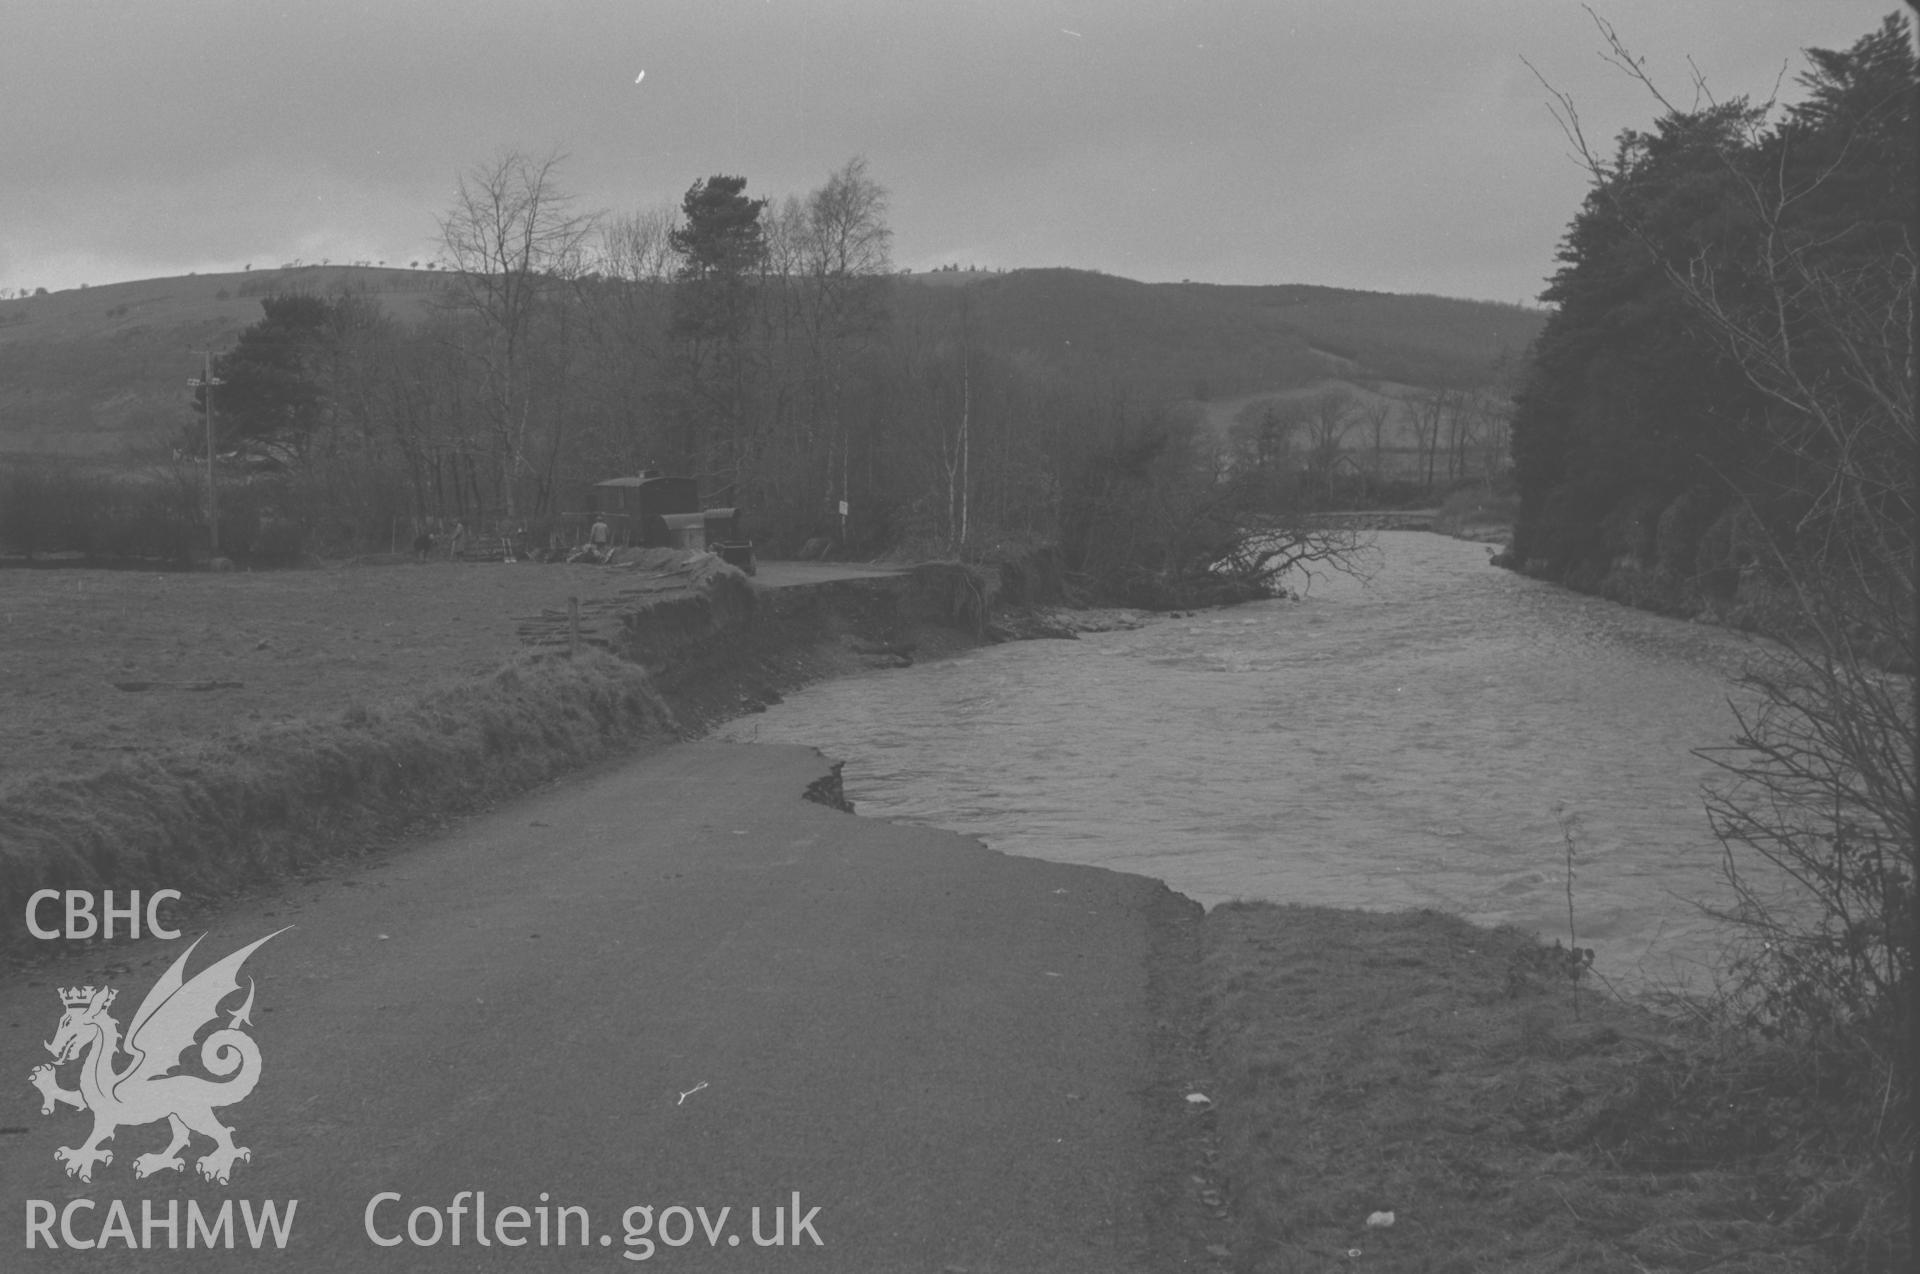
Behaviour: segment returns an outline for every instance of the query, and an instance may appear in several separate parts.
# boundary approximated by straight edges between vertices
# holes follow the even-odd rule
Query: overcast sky
[[[567,152],[560,179],[590,209],[626,210],[675,202],[696,178],[743,174],[753,195],[803,193],[856,153],[891,192],[897,266],[1083,267],[1150,281],[1303,282],[1516,301],[1535,298],[1585,186],[1527,61],[1574,98],[1592,137],[1651,122],[1655,104],[1602,59],[1593,20],[1571,0],[417,0],[200,0],[0,0],[0,287],[65,286],[291,261],[427,258],[458,172],[507,148]],[[1792,91],[1802,47],[1847,47],[1897,6],[1887,0],[1593,0],[1670,91],[1689,101],[1689,56],[1718,96]]]

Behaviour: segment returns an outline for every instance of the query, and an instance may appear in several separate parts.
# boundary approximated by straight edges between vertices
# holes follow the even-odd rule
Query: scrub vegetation
[[[390,702],[352,702],[341,710],[234,734],[223,740],[142,750],[90,773],[33,776],[0,794],[0,938],[16,936],[28,895],[39,889],[181,890],[198,899],[223,896],[241,885],[295,871],[325,855],[359,851],[428,817],[455,812],[523,790],[648,737],[670,736],[672,718],[640,667],[594,651],[577,659],[519,660],[488,676]]]
[[[1207,1024],[1217,1121],[1236,1269],[1276,1273],[1341,1268],[1452,1274],[1552,1270],[1581,1274],[1730,1270],[1806,1273],[1907,1270],[1902,1165],[1889,1148],[1863,1157],[1861,1145],[1883,1145],[1876,1105],[1800,1048],[1754,1040],[1696,1004],[1663,1016],[1574,981],[1581,962],[1523,932],[1480,928],[1437,912],[1375,913],[1235,903],[1215,909],[1206,920]],[[1392,1213],[1391,1226],[1367,1225],[1377,1213]]]
[[[1700,1010],[1728,1029],[1701,1071],[1768,1092],[1770,1104],[1750,1113],[1761,1129],[1806,1130],[1799,1167],[1817,1188],[1859,1204],[1819,1225],[1840,1268],[1907,1268],[1911,1222],[1876,1200],[1913,1184],[1920,1018],[1914,953],[1920,944],[1920,786],[1916,786],[1916,559],[1915,294],[1913,115],[1920,79],[1907,17],[1896,14],[1846,50],[1809,50],[1794,105],[1715,99],[1703,84],[1678,109],[1606,22],[1596,19],[1606,55],[1662,109],[1654,129],[1623,133],[1610,155],[1588,144],[1573,100],[1553,92],[1563,126],[1591,169],[1592,189],[1567,234],[1549,299],[1558,303],[1524,373],[1512,429],[1519,507],[1511,564],[1628,602],[1732,622],[1774,637],[1744,679],[1757,707],[1740,712],[1736,738],[1702,754],[1721,768],[1706,810],[1723,847],[1731,900],[1721,911],[1741,936],[1722,995]],[[1801,1205],[1756,1178],[1787,1216]]]

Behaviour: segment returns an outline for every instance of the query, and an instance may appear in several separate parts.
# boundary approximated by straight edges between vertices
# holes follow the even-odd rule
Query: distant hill
[[[1005,349],[1023,352],[1071,374],[1120,379],[1158,397],[1181,399],[1241,389],[1280,388],[1322,375],[1328,368],[1302,333],[1273,313],[1261,312],[1232,298],[1183,285],[1150,284],[1084,271],[1051,269],[971,276],[980,327],[986,340]]]
[[[435,272],[372,267],[310,266],[145,280],[73,289],[27,298],[0,300],[0,453],[45,452],[73,455],[106,455],[171,439],[180,427],[194,420],[187,378],[201,374],[201,350],[221,351],[231,346],[241,330],[262,318],[260,299],[271,292],[303,290],[325,295],[347,288],[372,293],[394,315],[411,320],[424,314],[443,278]]]
[[[1260,397],[1342,385],[1440,387],[1476,383],[1498,357],[1521,355],[1545,318],[1542,312],[1509,305],[1299,285],[1149,284],[1086,271],[1042,268],[1002,274],[943,272],[905,277],[901,285],[969,289],[983,340],[1066,372],[1122,381],[1161,398],[1241,405]],[[224,350],[261,315],[259,298],[277,289],[327,294],[347,288],[372,293],[395,317],[412,322],[427,313],[444,276],[428,271],[373,267],[311,266],[138,281],[0,301],[0,453],[112,454],[167,441],[193,419],[186,379],[199,373],[201,349]]]
[[[1046,268],[997,274],[948,271],[910,276],[915,283],[974,287],[988,340],[1066,365],[1107,364],[1171,397],[1206,399],[1296,389],[1329,377],[1361,383],[1387,381],[1428,388],[1467,386],[1482,382],[1497,359],[1519,359],[1545,321],[1544,311],[1503,304],[1420,295],[1401,295],[1306,285],[1149,284],[1085,271]]]
[[[1501,364],[1516,365],[1545,322],[1546,312],[1512,305],[1421,295],[1399,295],[1304,285],[1149,284],[1080,270],[1026,270],[1001,274],[943,271],[911,276],[911,281],[944,289],[971,287],[984,339],[1080,378],[1090,375],[1135,387],[1162,400],[1191,406],[1209,430],[1224,439],[1235,424],[1256,421],[1268,405],[1337,392],[1361,409],[1384,405],[1386,414],[1377,440],[1358,414],[1343,446],[1349,452],[1379,450],[1369,461],[1390,477],[1418,475],[1421,455],[1413,424],[1414,405],[1431,390],[1472,388],[1496,379]]]

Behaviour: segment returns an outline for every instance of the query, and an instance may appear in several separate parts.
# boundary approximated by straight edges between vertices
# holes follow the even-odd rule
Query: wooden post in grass
[[[577,596],[570,596],[568,600],[569,620],[569,660],[574,659],[577,654],[579,639],[579,600]]]

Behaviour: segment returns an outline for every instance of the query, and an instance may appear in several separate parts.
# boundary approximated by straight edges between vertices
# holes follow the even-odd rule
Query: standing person
[[[433,536],[428,532],[423,530],[413,539],[413,547],[415,555],[417,561],[424,562],[428,560],[434,545]]]
[[[466,533],[463,522],[456,521],[449,539],[449,560],[457,560],[461,551],[463,539]]]
[[[597,515],[589,531],[589,543],[596,559],[603,561],[610,555],[610,528],[604,515]]]

